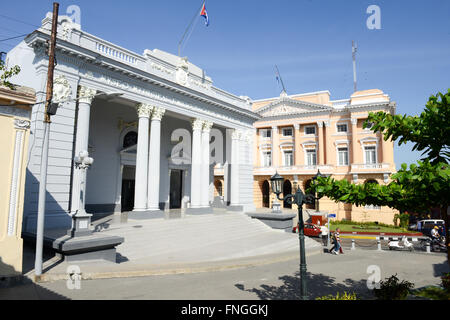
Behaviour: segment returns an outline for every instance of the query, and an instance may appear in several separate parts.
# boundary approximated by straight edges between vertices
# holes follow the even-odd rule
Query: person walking
[[[332,249],[332,253],[337,255],[338,254],[340,253],[343,254],[343,252],[340,241],[340,228],[337,228],[334,233],[333,236],[333,242],[334,246]]]

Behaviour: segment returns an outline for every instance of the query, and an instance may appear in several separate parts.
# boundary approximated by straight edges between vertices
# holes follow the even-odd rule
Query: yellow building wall
[[[367,118],[369,112],[354,110],[350,108],[348,112],[343,112],[318,115],[302,114],[295,118],[291,116],[285,118],[271,119],[262,119],[254,123],[254,127],[270,129],[277,127],[278,135],[266,141],[269,145],[273,142],[272,155],[275,160],[272,164],[273,174],[277,171],[282,172],[284,178],[293,181],[293,174],[297,175],[301,189],[304,191],[304,183],[313,176],[305,173],[305,151],[304,143],[316,143],[317,159],[317,164],[323,174],[331,174],[334,179],[346,179],[353,182],[353,169],[358,172],[358,183],[362,183],[370,178],[376,179],[380,184],[385,184],[383,172],[396,172],[394,160],[394,143],[390,141],[384,141],[382,135],[363,128],[363,124]],[[393,224],[393,219],[397,211],[386,207],[378,209],[370,209],[332,201],[325,198],[320,200],[320,210],[337,214],[337,220],[344,219],[358,221],[377,221],[381,223]],[[262,183],[266,180],[270,181],[270,176],[258,167],[262,166],[259,147],[256,151],[254,183],[254,198],[256,208],[262,208],[263,199],[262,194]],[[375,100],[382,102],[390,103],[389,97],[379,89],[356,92],[351,98],[351,104],[362,104]],[[377,164],[383,167],[364,168],[364,156],[363,145],[377,144]],[[282,154],[280,144],[289,141],[293,143],[294,157],[294,165],[291,170],[282,167]],[[322,92],[318,94],[290,96],[291,99],[322,104],[331,104],[328,92]],[[338,165],[337,147],[348,147],[348,165]],[[281,138],[282,127],[294,127],[294,135],[290,140]],[[316,135],[305,135],[305,126],[316,126]],[[347,133],[339,133],[336,128],[338,123],[347,123]],[[276,100],[275,98],[257,102],[256,110]],[[379,110],[373,108],[370,112],[386,111],[382,106]],[[270,208],[275,197],[271,192],[270,199]],[[262,139],[258,136],[260,144]],[[352,164],[357,166],[352,169]],[[323,127],[318,125],[323,123]],[[376,141],[372,141],[375,137]]]
[[[2,155],[0,158],[0,257],[1,261],[0,266],[0,275],[5,276],[20,274],[22,271],[22,261],[23,241],[21,236],[25,177],[26,179],[26,168],[29,130],[19,129],[15,128],[14,122],[17,118],[10,116],[0,115],[0,145],[2,148]],[[10,210],[11,190],[11,186],[13,178],[14,156],[16,144],[16,134],[19,130],[23,131],[22,142],[20,148],[20,159],[19,157],[20,169],[18,172],[17,181],[16,206],[14,229],[12,235],[8,235],[8,223]]]

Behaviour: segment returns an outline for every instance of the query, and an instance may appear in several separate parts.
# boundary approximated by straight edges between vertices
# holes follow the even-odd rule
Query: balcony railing
[[[322,172],[328,172],[333,170],[335,166],[329,165],[317,165],[311,166],[305,165],[301,165],[299,166],[280,166],[276,167],[272,166],[268,167],[255,167],[254,170],[259,173],[267,173],[269,174],[273,172],[274,174],[276,171],[281,172],[293,171],[296,172],[306,172],[316,173],[318,169]]]
[[[377,163],[375,164],[352,164],[351,167],[352,171],[356,170],[367,169],[389,169],[390,165],[386,163]]]

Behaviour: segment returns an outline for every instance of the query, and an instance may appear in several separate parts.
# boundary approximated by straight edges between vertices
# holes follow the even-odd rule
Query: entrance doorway
[[[287,197],[285,196],[288,195],[292,193],[292,185],[290,181],[288,180],[287,179],[284,183],[283,188],[283,197]],[[284,204],[283,207],[286,208],[292,209],[292,204],[288,203],[286,198],[286,200],[284,200]]]
[[[135,184],[135,166],[124,166],[122,176],[122,181],[121,204],[121,211],[123,212],[132,211],[134,207]]]
[[[182,206],[182,195],[183,175],[183,171],[181,170],[171,170],[170,179],[170,209],[180,209]]]
[[[266,180],[265,180],[262,186],[263,203],[263,207],[270,208],[270,186],[268,181]]]

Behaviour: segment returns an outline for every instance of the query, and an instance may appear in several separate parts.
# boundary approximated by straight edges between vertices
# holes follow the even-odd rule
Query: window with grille
[[[305,134],[309,135],[316,134],[316,127],[314,126],[308,126],[306,127],[305,128]]]
[[[338,164],[342,166],[344,165],[348,165],[349,163],[348,148],[346,147],[344,148],[338,148]]]
[[[266,151],[264,152],[263,153],[263,166],[266,167],[270,167],[271,165],[271,151]]]
[[[366,146],[365,149],[365,164],[376,164],[376,146]]]
[[[347,133],[348,131],[348,129],[347,124],[338,124],[337,127],[337,132],[340,133]]]
[[[293,154],[292,150],[287,150],[283,152],[284,156],[284,166],[292,166],[293,164]]]
[[[317,154],[315,149],[309,149],[311,150],[306,150],[306,157],[307,157],[306,161],[308,166],[316,166],[317,164]]]
[[[283,136],[286,137],[292,137],[293,135],[293,129],[291,128],[283,128],[282,133]]]

